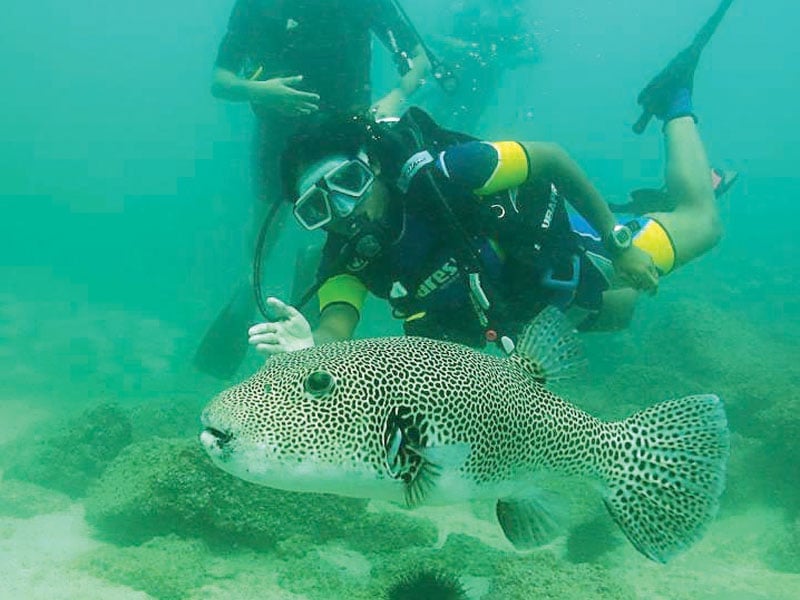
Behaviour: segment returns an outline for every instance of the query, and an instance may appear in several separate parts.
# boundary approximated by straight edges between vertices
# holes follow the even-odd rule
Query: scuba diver
[[[452,71],[454,82],[452,86],[441,91],[431,87],[427,96],[432,96],[429,109],[441,125],[468,131],[474,131],[486,109],[495,98],[503,77],[508,70],[538,62],[540,58],[539,48],[525,11],[520,0],[464,0],[457,3],[451,33],[446,36],[433,36],[431,44]]]
[[[278,201],[280,186],[278,163],[289,136],[313,115],[371,111],[378,118],[396,114],[411,93],[420,86],[429,66],[424,46],[407,17],[392,0],[368,0],[354,5],[343,0],[237,0],[231,13],[226,34],[220,44],[213,72],[211,90],[215,97],[229,101],[250,103],[256,116],[253,157],[255,199],[253,207],[250,248],[263,222],[269,224],[268,243],[276,239],[288,213],[283,202]],[[240,331],[252,320],[255,308],[251,282],[244,277],[230,301],[208,330],[196,353],[194,363],[202,371],[223,378],[232,376],[246,352],[247,344]],[[395,61],[400,77],[395,88],[373,103],[370,78],[372,33],[388,49]],[[272,247],[269,243],[260,252],[269,253]]]
[[[370,123],[360,119],[336,119],[293,138],[283,166],[285,194],[293,200],[295,217],[305,229],[328,232],[319,273],[320,322],[314,336],[317,343],[352,337],[367,291],[389,301],[395,317],[402,319],[405,333],[454,341],[477,347],[496,340],[508,346],[529,320],[550,303],[600,308],[601,292],[581,259],[580,237],[573,233],[565,205],[565,200],[602,234],[602,245],[617,272],[635,288],[653,290],[658,282],[652,257],[632,243],[630,232],[617,224],[605,202],[573,160],[555,144],[539,142],[484,142],[441,129],[420,109],[412,108],[394,124]],[[250,342],[266,353],[293,346],[296,342],[291,324],[282,319],[252,327]],[[270,309],[279,313],[289,308],[272,299]]]
[[[644,111],[634,131],[641,132],[653,116],[662,121],[666,150],[666,192],[674,203],[673,210],[656,210],[620,225],[579,167],[558,146],[540,142],[484,142],[438,128],[422,111],[411,109],[391,126],[344,119],[293,138],[292,152],[284,156],[283,173],[286,196],[293,201],[295,218],[307,230],[325,229],[327,239],[319,275],[320,322],[314,333],[296,309],[272,297],[267,303],[274,319],[250,328],[250,344],[266,355],[353,337],[367,291],[390,302],[394,316],[403,320],[405,333],[450,340],[477,347],[496,341],[506,352],[513,349],[515,337],[532,317],[550,303],[560,307],[582,331],[625,327],[640,291],[655,292],[660,278],[707,252],[719,241],[721,230],[710,169],[692,107],[694,72],[702,50],[732,1],[724,0],[690,47],[677,55],[640,93],[638,100]],[[565,202],[581,217],[570,219]]]

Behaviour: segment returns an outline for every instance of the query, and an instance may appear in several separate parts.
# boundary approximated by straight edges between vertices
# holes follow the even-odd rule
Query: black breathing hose
[[[281,208],[282,200],[275,200],[272,204],[263,222],[258,235],[254,252],[252,278],[253,291],[258,309],[265,319],[270,319],[262,292],[261,281],[262,262],[264,245],[271,227],[277,216]]]

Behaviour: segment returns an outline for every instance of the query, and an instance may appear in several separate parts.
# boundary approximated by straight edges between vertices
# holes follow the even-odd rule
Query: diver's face
[[[294,204],[294,213],[299,223],[308,230],[323,228],[341,233],[358,229],[368,221],[379,219],[383,216],[386,193],[386,186],[379,185],[375,192],[377,175],[375,167],[371,166],[367,155],[362,150],[356,158],[343,155],[335,155],[321,160],[307,167],[298,179],[297,188],[298,197]]]
[[[389,200],[390,199],[388,187],[377,175],[373,183],[351,215],[343,218],[335,218],[324,227],[328,231],[349,237],[361,233],[365,225],[374,225],[385,224],[387,220]]]
[[[371,188],[363,201],[356,210],[354,214],[359,214],[371,222],[378,222],[383,220],[386,216],[389,199],[389,192],[387,187],[376,172],[376,177]]]

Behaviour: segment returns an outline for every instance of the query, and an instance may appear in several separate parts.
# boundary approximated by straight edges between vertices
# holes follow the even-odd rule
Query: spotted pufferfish
[[[457,344],[416,337],[390,337],[332,343],[270,357],[255,375],[215,397],[202,412],[201,442],[216,465],[241,479],[279,489],[394,501],[408,505],[461,503],[473,499],[496,499],[496,515],[505,535],[517,549],[530,549],[548,541],[554,536],[553,518],[536,487],[536,475],[543,471],[590,478],[598,484],[607,510],[637,550],[652,560],[664,562],[699,539],[716,513],[723,488],[729,449],[729,432],[722,401],[715,395],[695,395],[659,403],[618,422],[602,422],[546,389],[544,381],[568,375],[581,360],[577,337],[556,308],[544,310],[524,331],[510,357],[491,356]]]

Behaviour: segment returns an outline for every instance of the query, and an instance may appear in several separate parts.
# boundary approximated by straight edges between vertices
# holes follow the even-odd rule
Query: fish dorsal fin
[[[517,550],[529,550],[544,545],[565,531],[563,524],[566,520],[566,512],[560,499],[556,493],[541,489],[531,487],[521,494],[508,498],[498,499],[496,506],[496,515],[506,537]]]
[[[542,384],[553,381],[573,377],[586,362],[583,357],[581,345],[576,332],[563,313],[555,306],[548,306],[537,315],[525,328],[520,336],[514,351],[509,358],[518,364],[538,382]]]

